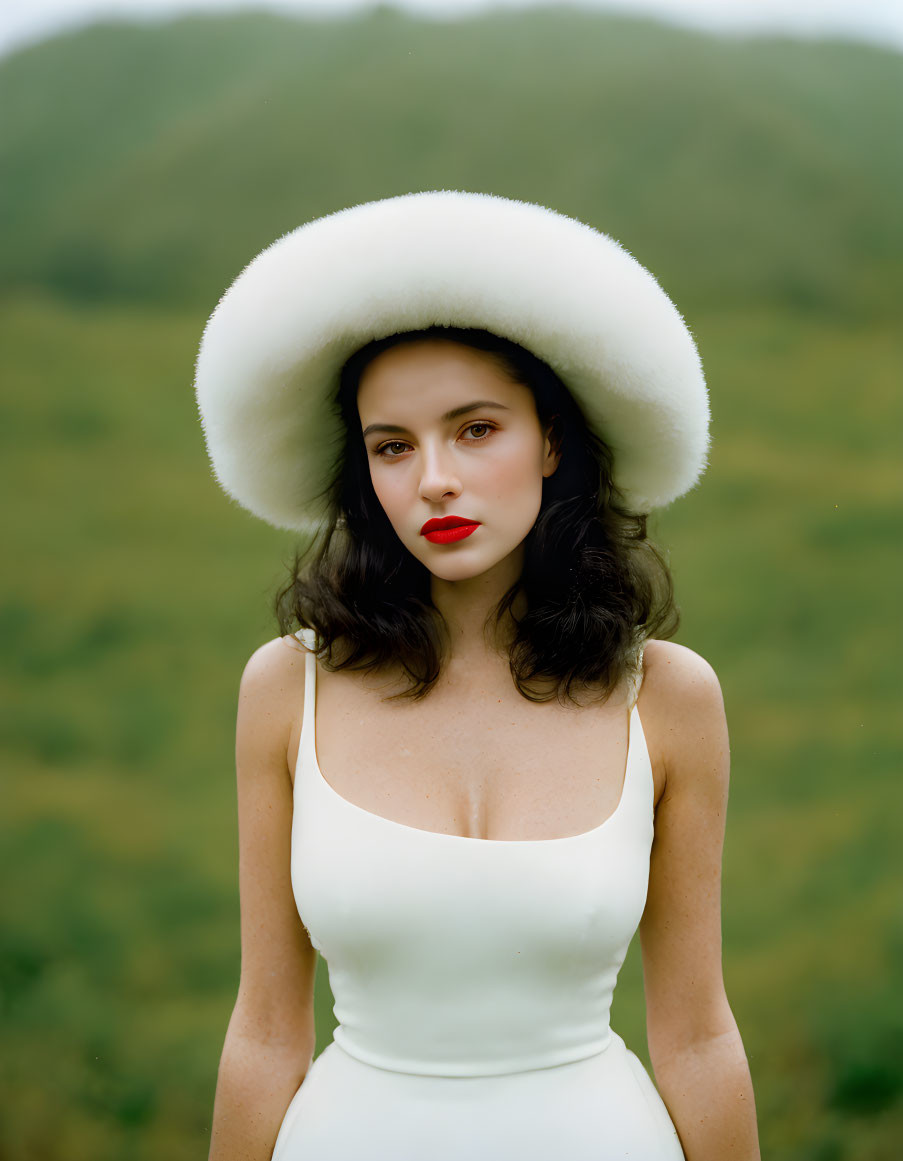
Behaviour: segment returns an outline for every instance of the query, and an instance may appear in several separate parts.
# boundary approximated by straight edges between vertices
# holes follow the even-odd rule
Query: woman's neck
[[[496,625],[494,610],[502,597],[520,576],[522,561],[517,554],[512,554],[492,569],[476,577],[461,581],[449,581],[433,576],[431,584],[431,599],[447,626],[449,645],[449,662],[505,657],[507,667],[507,651],[515,632],[514,617],[522,616],[525,609],[525,598],[523,592],[518,592],[511,610],[506,611],[500,623]]]

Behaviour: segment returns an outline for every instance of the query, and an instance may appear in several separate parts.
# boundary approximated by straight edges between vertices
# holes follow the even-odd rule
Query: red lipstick
[[[421,534],[432,543],[445,544],[460,540],[472,534],[480,524],[472,519],[455,516],[446,516],[446,517],[430,519],[421,527]]]

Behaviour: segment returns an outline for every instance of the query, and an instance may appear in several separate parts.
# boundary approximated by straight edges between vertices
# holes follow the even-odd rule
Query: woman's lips
[[[467,518],[450,515],[445,517],[429,519],[421,529],[421,534],[427,539],[434,543],[443,544],[463,539],[475,531],[480,523]]]
[[[469,524],[461,524],[446,528],[437,528],[423,534],[426,539],[433,543],[444,544],[460,540],[469,536],[480,526],[477,522]]]

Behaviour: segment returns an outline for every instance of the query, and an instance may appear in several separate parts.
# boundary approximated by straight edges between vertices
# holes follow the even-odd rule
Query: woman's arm
[[[683,646],[658,641],[647,644],[640,709],[650,726],[647,733],[652,761],[665,772],[665,787],[656,809],[648,898],[640,927],[650,1057],[658,1088],[677,1129],[687,1161],[760,1161],[753,1089],[746,1053],[723,986],[721,933],[721,868],[729,782],[729,740],[718,677],[705,660]]]
[[[311,1064],[315,1046],[313,1003],[316,955],[294,904],[290,876],[292,801],[288,748],[291,723],[303,713],[304,657],[278,637],[255,651],[242,674],[238,704],[236,738],[241,924],[241,975],[238,995],[228,1028],[219,1068],[212,1123],[209,1161],[270,1161],[282,1117]]]

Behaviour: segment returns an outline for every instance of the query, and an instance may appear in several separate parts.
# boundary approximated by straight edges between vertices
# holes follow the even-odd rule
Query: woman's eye
[[[391,442],[380,446],[377,450],[377,455],[386,455],[389,448],[396,447],[404,448],[407,445],[405,445],[399,441],[393,441]],[[388,458],[398,458],[393,455],[388,455]]]
[[[470,424],[465,428],[465,432],[473,432],[474,429],[482,430],[485,433],[481,435],[476,435],[472,438],[464,441],[466,443],[482,442],[490,437],[496,429],[491,423],[481,421]]]

